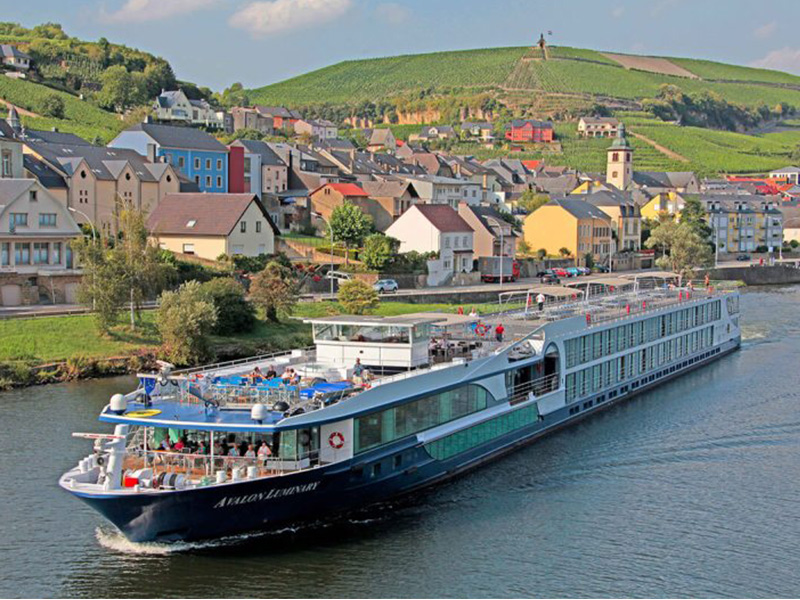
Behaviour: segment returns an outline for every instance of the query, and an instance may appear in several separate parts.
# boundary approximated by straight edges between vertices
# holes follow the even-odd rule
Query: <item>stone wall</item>
[[[756,266],[728,267],[711,269],[707,271],[712,280],[742,281],[747,285],[772,285],[800,283],[800,269],[793,266],[776,265],[772,266]],[[706,271],[701,271],[699,277],[704,277]]]
[[[20,306],[28,306],[42,304],[67,304],[67,286],[80,283],[82,275],[74,273],[62,274],[54,274],[50,276],[33,273],[28,274],[12,273],[0,274],[0,291],[5,286],[18,286],[20,293]],[[4,299],[0,292],[0,306],[9,305],[8,298]]]

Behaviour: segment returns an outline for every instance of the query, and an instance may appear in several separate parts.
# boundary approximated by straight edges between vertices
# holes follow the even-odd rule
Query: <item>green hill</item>
[[[671,63],[692,73],[698,78],[680,77],[651,70],[628,69],[617,61],[598,51],[565,47],[550,47],[548,60],[542,60],[540,51],[524,47],[500,48],[444,52],[360,60],[346,61],[277,83],[248,91],[251,101],[262,103],[280,103],[292,105],[349,104],[366,100],[375,101],[424,90],[428,93],[494,92],[501,98],[517,92],[529,92],[533,95],[581,95],[588,100],[616,99],[631,101],[654,97],[662,83],[675,84],[687,93],[713,91],[730,101],[750,106],[784,102],[800,107],[800,77],[780,72],[692,59],[665,59]]]

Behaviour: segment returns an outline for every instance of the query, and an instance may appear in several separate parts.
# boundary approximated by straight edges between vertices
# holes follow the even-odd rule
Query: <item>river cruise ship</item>
[[[132,541],[172,541],[214,538],[336,516],[436,484],[507,453],[555,429],[585,417],[735,350],[740,344],[738,292],[681,287],[677,277],[668,273],[642,273],[626,277],[580,278],[568,286],[539,286],[516,298],[502,295],[507,309],[492,315],[423,313],[395,317],[341,316],[307,319],[313,328],[314,347],[194,369],[140,375],[138,390],[113,396],[98,418],[114,426],[113,433],[73,433],[93,441],[93,450],[60,478],[60,486],[101,513]]]

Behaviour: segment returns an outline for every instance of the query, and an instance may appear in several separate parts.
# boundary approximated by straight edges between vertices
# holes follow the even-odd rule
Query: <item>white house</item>
[[[471,205],[479,205],[483,198],[483,189],[480,183],[466,179],[459,179],[434,175],[416,175],[412,176],[399,176],[412,183],[420,197],[420,202],[428,204],[444,204],[456,209],[461,201]]]
[[[428,284],[434,286],[443,284],[450,280],[455,273],[472,273],[474,256],[474,231],[456,210],[447,205],[415,204],[404,213],[386,230],[386,234],[401,241],[400,252],[416,251],[421,253],[438,252],[438,258],[428,261]]]
[[[26,71],[30,69],[31,61],[31,57],[27,54],[19,50],[16,46],[7,44],[0,44],[0,57],[2,57],[2,63],[7,66],[18,70],[22,70]]]
[[[153,104],[156,117],[159,121],[176,122],[182,122],[194,125],[204,125],[209,127],[220,128],[224,127],[224,113],[216,111],[206,100],[190,100],[183,91],[180,89],[175,91],[162,91]]]
[[[790,183],[796,184],[800,183],[800,168],[793,166],[788,166],[768,173],[770,178],[783,179]]]

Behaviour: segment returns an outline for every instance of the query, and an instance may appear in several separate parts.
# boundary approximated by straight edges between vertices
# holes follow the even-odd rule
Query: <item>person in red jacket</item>
[[[495,330],[496,338],[498,342],[503,342],[504,328],[502,324],[498,324],[495,328]]]

